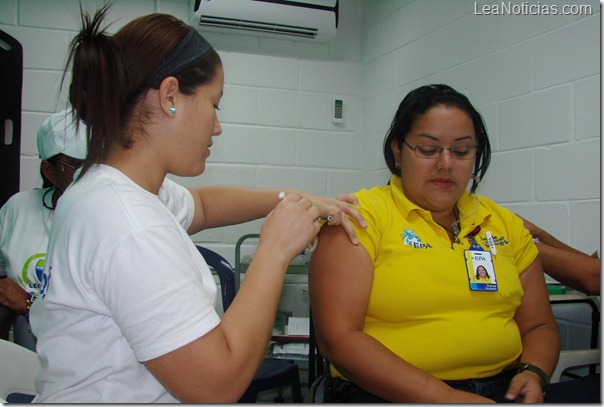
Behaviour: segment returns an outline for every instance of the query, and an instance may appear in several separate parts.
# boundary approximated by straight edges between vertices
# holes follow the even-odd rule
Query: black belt
[[[368,393],[368,392],[351,382],[340,378],[329,377],[326,396],[330,399],[325,402],[347,402],[355,395],[360,392]],[[464,386],[469,386],[474,387],[476,383],[486,384],[490,382],[495,382],[512,377],[517,373],[510,371],[505,371],[496,375],[484,378],[469,379],[461,380],[442,380],[453,388],[458,388]]]
[[[507,370],[509,371],[504,371],[496,375],[484,378],[477,378],[461,380],[442,380],[446,383],[452,386],[459,386],[472,383],[481,382],[487,382],[494,381],[505,378],[510,378],[515,376],[516,372]]]

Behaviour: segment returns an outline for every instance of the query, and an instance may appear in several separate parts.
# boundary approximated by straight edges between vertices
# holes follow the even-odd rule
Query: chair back
[[[208,265],[214,269],[217,273],[220,281],[223,310],[226,311],[231,304],[236,294],[236,286],[235,273],[230,263],[219,254],[211,250],[196,244],[197,249],[201,254]]]
[[[587,366],[592,365],[594,366],[601,363],[601,350],[599,348],[595,349],[562,350],[560,353],[556,368],[552,374],[550,380],[551,383],[556,383],[560,381],[561,377],[566,369]]]
[[[294,402],[302,403],[302,397],[298,367],[293,361],[284,359],[277,359],[265,358],[250,385],[239,401],[241,403],[255,403],[259,392],[282,387],[287,385],[291,386]],[[223,305],[223,310],[226,311],[234,299],[237,290],[235,272],[233,268],[228,261],[218,254],[202,246],[196,245],[208,265],[214,269],[218,274],[220,280]],[[276,400],[282,400],[279,395]]]
[[[26,395],[36,395],[35,380],[41,370],[41,365],[39,357],[35,352],[9,341],[4,340],[0,340],[0,398],[7,400],[8,395],[16,393]]]

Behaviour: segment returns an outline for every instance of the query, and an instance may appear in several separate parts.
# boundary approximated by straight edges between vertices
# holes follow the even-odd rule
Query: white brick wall
[[[303,43],[235,35],[207,34],[209,40],[222,56],[225,69],[225,93],[219,114],[223,127],[223,135],[215,140],[206,173],[194,179],[175,178],[186,186],[198,186],[223,183],[269,188],[291,186],[322,194],[334,195],[359,189],[359,169],[363,167],[358,159],[360,148],[359,142],[362,117],[361,74],[361,34],[359,30],[361,0],[347,1],[341,9],[338,36],[328,44]],[[0,0],[0,28],[19,40],[24,46],[24,69],[22,131],[21,190],[29,189],[41,185],[35,137],[38,128],[48,115],[65,105],[67,86],[58,92],[69,42],[78,28],[79,0]],[[184,20],[189,20],[189,0],[119,0],[110,10],[107,21],[120,20],[109,29],[113,33],[134,17],[154,12],[168,12]],[[261,224],[260,220],[246,225],[205,231],[194,236],[194,241],[203,242],[234,262],[234,245],[240,235],[258,231]],[[334,98],[343,99],[345,120],[341,123],[333,123],[330,118]],[[84,7],[92,11],[102,3],[83,0]]]
[[[236,184],[260,187],[299,187],[315,193],[333,195],[383,183],[389,178],[382,159],[382,140],[399,103],[410,90],[427,83],[444,82],[467,94],[484,115],[494,149],[492,165],[479,191],[549,229],[560,239],[585,251],[593,251],[600,245],[600,92],[599,3],[586,0],[576,4],[592,4],[594,13],[590,16],[499,16],[475,15],[473,0],[340,0],[340,27],[334,40],[326,44],[303,43],[235,35],[206,34],[223,58],[226,74],[225,92],[220,113],[224,134],[216,139],[206,173],[194,179],[177,179],[185,185]],[[40,185],[35,134],[42,121],[64,104],[66,88],[59,94],[59,86],[68,45],[78,26],[78,0],[0,0],[0,28],[19,40],[24,46],[24,69],[22,131],[22,190]],[[110,31],[114,32],[133,17],[157,11],[170,13],[188,21],[189,0],[119,0],[111,10],[108,21],[118,20]],[[241,234],[258,231],[260,222],[202,232],[194,237],[234,261],[234,243]],[[329,117],[334,97],[344,100],[344,123],[333,123]],[[83,0],[84,7],[92,9],[101,3]]]
[[[475,6],[499,2],[464,0],[365,1],[363,5],[363,119],[361,143],[365,143],[367,169],[376,170],[382,166],[381,150],[373,145],[381,140],[402,98],[411,90],[424,84],[444,82],[467,94],[484,116],[493,146],[492,164],[478,191],[494,199],[549,230],[559,239],[589,253],[600,247],[600,5],[596,1],[564,2],[547,2],[547,4],[592,5],[593,14],[584,16],[498,15],[474,14]]]

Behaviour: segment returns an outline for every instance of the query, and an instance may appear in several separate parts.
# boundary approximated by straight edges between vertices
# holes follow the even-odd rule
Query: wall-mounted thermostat
[[[343,101],[340,99],[334,99],[333,102],[333,112],[332,121],[335,123],[342,123],[343,121]]]

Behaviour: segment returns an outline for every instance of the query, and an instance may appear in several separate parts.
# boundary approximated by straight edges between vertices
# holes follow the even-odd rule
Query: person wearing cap
[[[32,334],[29,322],[29,309],[39,295],[49,236],[55,208],[60,197],[73,180],[74,173],[81,165],[86,156],[86,138],[83,124],[76,127],[72,116],[68,109],[49,116],[37,132],[37,144],[41,161],[40,170],[44,187],[18,193],[11,197],[0,210],[0,276],[5,277],[0,279],[0,303],[17,315],[14,322],[14,342],[34,351],[36,350],[36,337]]]

